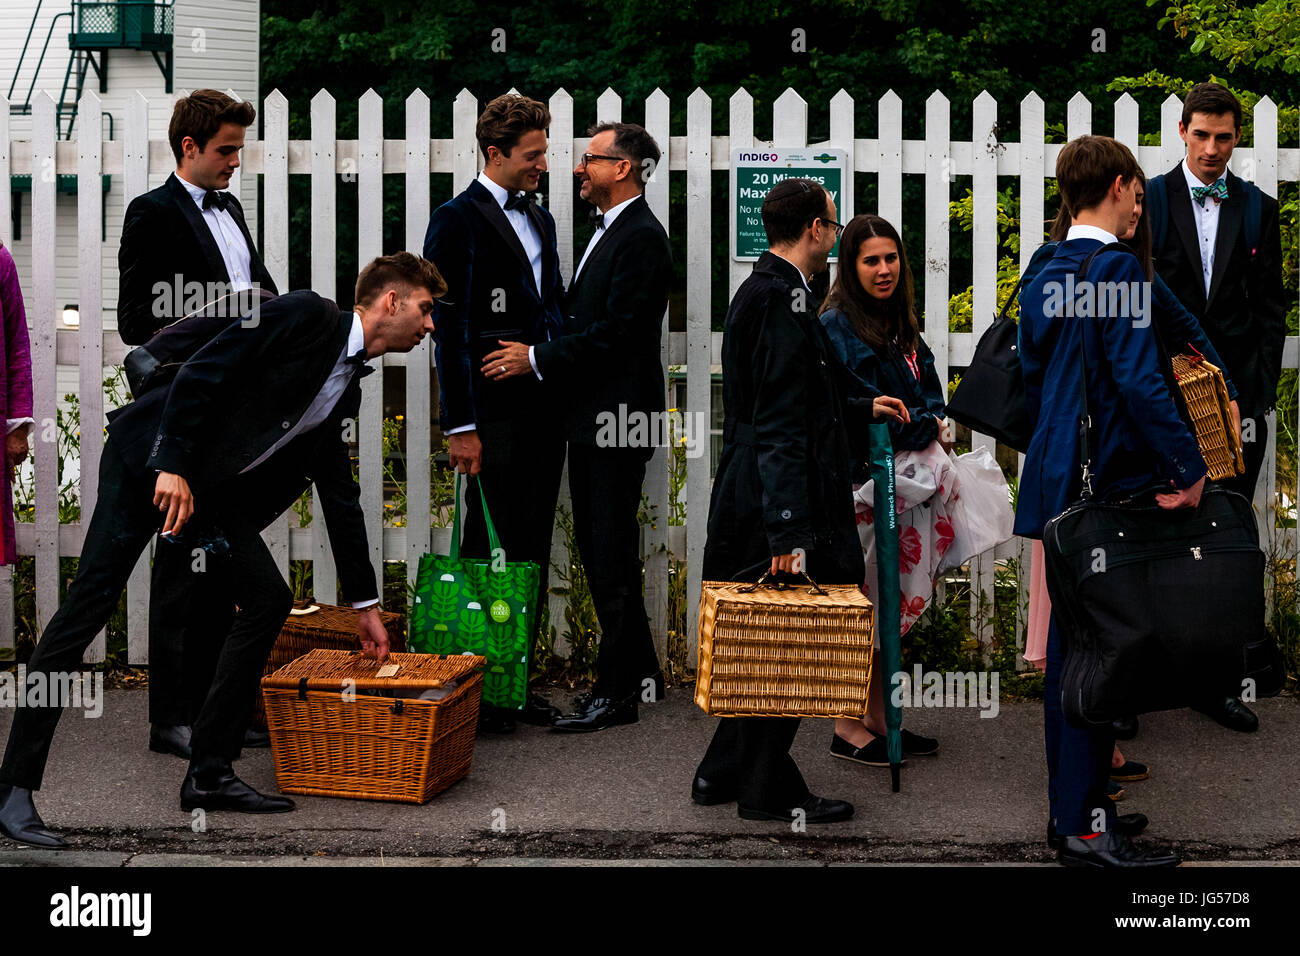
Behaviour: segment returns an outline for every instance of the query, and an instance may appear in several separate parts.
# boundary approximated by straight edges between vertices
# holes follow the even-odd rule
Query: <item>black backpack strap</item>
[[[1262,204],[1263,194],[1261,189],[1253,183],[1241,179],[1245,194],[1244,223],[1244,230],[1250,252],[1253,256],[1258,249],[1261,237],[1262,221]]]
[[[1164,174],[1153,177],[1147,181],[1144,202],[1146,215],[1151,228],[1153,253],[1158,256],[1163,246],[1168,221],[1167,200],[1167,193]]]

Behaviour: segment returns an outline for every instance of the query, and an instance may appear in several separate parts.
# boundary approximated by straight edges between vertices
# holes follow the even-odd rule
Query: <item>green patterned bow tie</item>
[[[1226,180],[1220,179],[1211,185],[1191,187],[1194,200],[1204,207],[1206,198],[1213,198],[1216,205],[1226,199],[1228,195]]]

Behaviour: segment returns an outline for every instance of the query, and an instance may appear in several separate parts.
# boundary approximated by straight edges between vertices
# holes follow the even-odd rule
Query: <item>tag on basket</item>
[[[400,664],[396,663],[388,663],[379,667],[375,677],[382,678],[394,677],[400,669]]]

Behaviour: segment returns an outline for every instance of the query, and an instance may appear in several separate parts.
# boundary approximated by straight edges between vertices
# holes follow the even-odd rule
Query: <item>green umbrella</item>
[[[893,675],[901,672],[900,593],[897,519],[895,501],[894,457],[888,427],[886,423],[873,423],[869,428],[868,474],[874,481],[874,529],[878,572],[876,609],[876,637],[885,673],[873,675],[873,680],[885,680],[888,688]],[[886,738],[893,792],[899,792],[902,760],[901,727],[901,708],[893,702],[893,694],[885,693]]]

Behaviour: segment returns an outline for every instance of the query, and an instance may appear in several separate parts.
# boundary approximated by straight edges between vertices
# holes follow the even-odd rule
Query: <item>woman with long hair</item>
[[[956,492],[943,434],[944,394],[930,349],[920,334],[915,312],[913,279],[902,240],[893,226],[879,216],[863,213],[848,223],[841,240],[839,270],[819,316],[843,364],[852,372],[863,396],[899,398],[909,410],[909,422],[888,421],[894,451],[928,454],[897,469],[901,603],[900,633],[905,633],[922,612],[933,591],[933,572],[955,537],[946,511]],[[890,682],[876,659],[866,715],[859,719],[837,718],[830,749],[833,756],[875,766],[888,766],[884,735],[884,686]],[[869,597],[877,586],[872,513],[859,495],[857,507],[860,533],[867,556],[867,572],[863,590]],[[903,729],[903,754],[917,756],[937,753],[938,741]],[[922,497],[934,507],[918,508]]]

